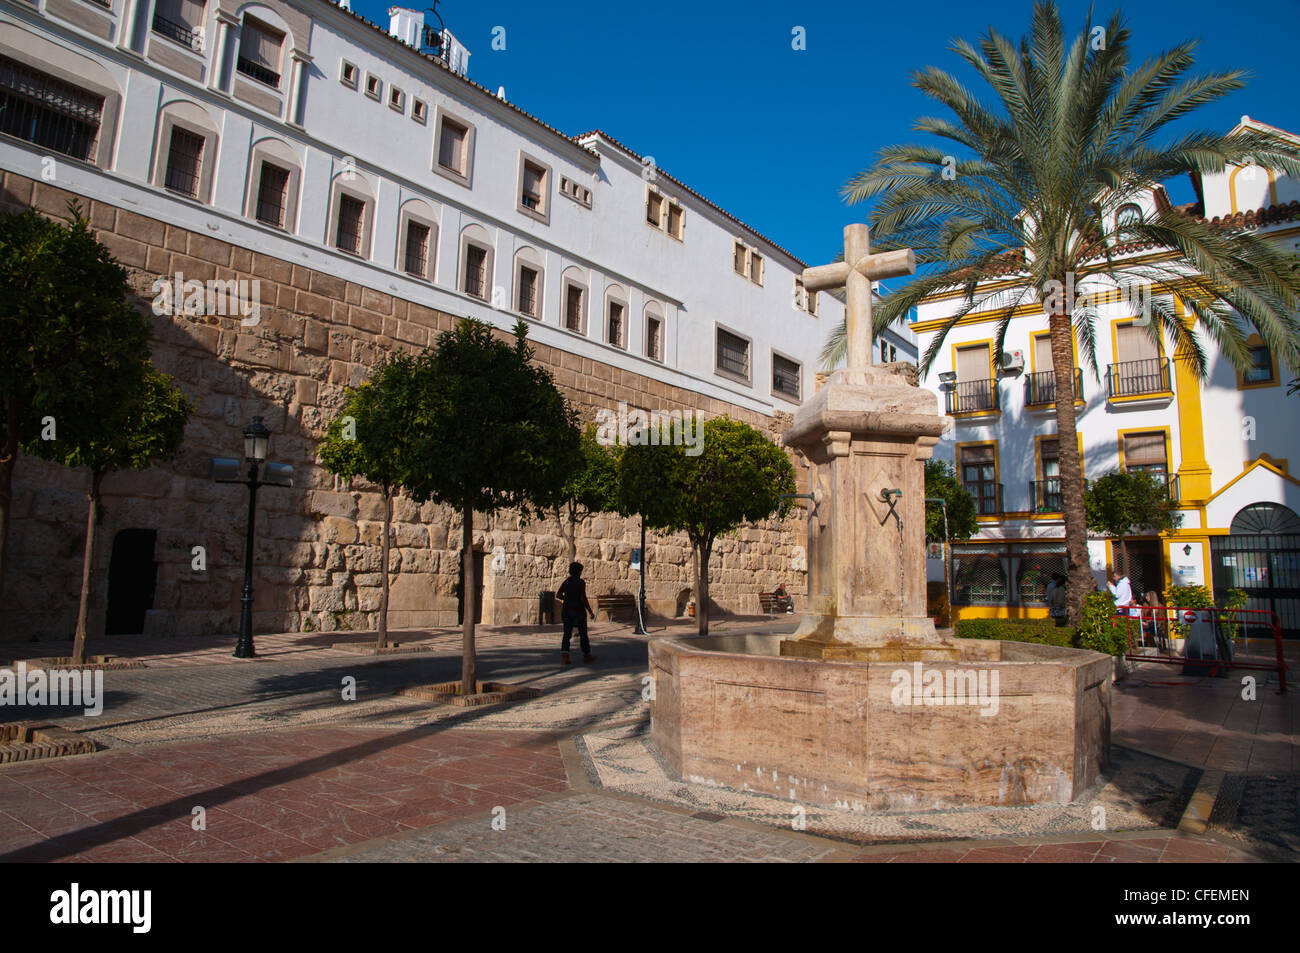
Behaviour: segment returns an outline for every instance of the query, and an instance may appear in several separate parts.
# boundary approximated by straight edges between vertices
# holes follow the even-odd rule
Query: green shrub
[[[1165,605],[1180,608],[1214,608],[1214,603],[1212,594],[1206,586],[1170,586],[1164,591]],[[1186,638],[1188,634],[1188,626],[1180,621],[1173,621],[1171,625],[1172,633],[1174,638]]]
[[[1228,589],[1223,608],[1230,610],[1240,610],[1246,607],[1248,596],[1242,589]],[[1242,627],[1240,618],[1229,615],[1227,619],[1227,626],[1228,638],[1235,642],[1239,635]]]
[[[966,619],[956,622],[955,635],[960,638],[1027,642],[1065,647],[1078,647],[1077,630],[1069,626],[1057,627],[1051,619]]]
[[[1124,655],[1128,648],[1127,637],[1123,623],[1116,618],[1114,599],[1109,592],[1094,591],[1085,595],[1082,608],[1082,622],[1079,632],[1079,643],[1081,647],[1114,656]]]

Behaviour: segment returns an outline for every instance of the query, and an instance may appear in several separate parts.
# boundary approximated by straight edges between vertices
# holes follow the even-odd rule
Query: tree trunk
[[[78,613],[71,660],[72,666],[84,664],[89,604],[90,600],[95,538],[95,530],[99,507],[100,485],[104,474],[92,470],[86,535],[83,556],[83,570]]]
[[[708,540],[700,543],[696,549],[698,570],[697,575],[697,602],[696,607],[697,631],[700,636],[707,636],[709,629],[709,563],[711,554],[712,540]]]
[[[381,597],[376,650],[386,648],[388,635],[387,617],[390,586],[389,577],[390,541],[392,504],[392,491],[386,486],[383,493],[384,508],[382,552],[382,568]]]
[[[576,521],[570,508],[567,516],[557,511],[561,527],[561,534],[566,543],[567,551],[567,559],[564,569],[566,576],[568,571],[568,566],[576,560]]]
[[[1048,314],[1054,373],[1060,482],[1065,534],[1067,565],[1066,610],[1069,624],[1077,627],[1082,622],[1082,602],[1085,595],[1093,589],[1094,582],[1089,563],[1084,496],[1085,487],[1076,429],[1075,406],[1075,361],[1071,318],[1067,306],[1065,314]]]
[[[18,455],[18,409],[16,401],[10,400],[5,403],[5,418],[4,445],[0,449],[0,595],[4,590],[4,584],[8,535],[11,512],[12,492],[12,478]]]
[[[462,509],[462,574],[463,578],[462,607],[462,634],[463,642],[461,695],[466,696],[476,693],[475,617],[477,581],[475,577],[473,551],[473,510],[471,504],[465,504]]]

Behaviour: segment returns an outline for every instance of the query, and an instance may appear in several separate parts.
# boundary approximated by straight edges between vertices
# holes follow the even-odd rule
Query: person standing
[[[575,561],[569,565],[569,575],[555,593],[562,603],[563,638],[561,652],[563,664],[570,664],[570,648],[573,629],[577,627],[584,662],[593,662],[597,658],[591,653],[587,627],[587,615],[595,620],[595,613],[587,597],[585,583],[581,578],[583,567],[581,563]]]
[[[1133,602],[1133,598],[1130,581],[1126,575],[1120,573],[1117,569],[1113,569],[1111,575],[1111,581],[1108,587],[1115,600],[1116,608],[1129,607]]]
[[[1057,627],[1063,627],[1066,623],[1066,605],[1067,599],[1066,580],[1059,574],[1053,574],[1046,593],[1046,600],[1049,607],[1049,616],[1054,619]]]

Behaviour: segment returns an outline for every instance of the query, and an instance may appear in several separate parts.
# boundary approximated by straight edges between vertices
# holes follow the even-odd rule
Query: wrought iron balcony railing
[[[999,409],[997,381],[993,379],[988,380],[958,381],[946,392],[946,406],[948,414],[961,413],[992,412]]]
[[[1169,361],[1165,358],[1156,358],[1110,364],[1107,371],[1108,393],[1110,398],[1150,395],[1167,393],[1172,390],[1170,376]]]
[[[1025,402],[1027,406],[1044,405],[1050,405],[1055,403],[1055,389],[1056,385],[1054,371],[1033,372],[1025,377]],[[1083,400],[1082,375],[1081,370],[1076,368],[1075,375],[1075,400]]]
[[[981,481],[965,483],[965,487],[971,496],[979,516],[995,516],[1003,514],[1003,485],[999,483]]]
[[[174,21],[155,13],[152,23],[152,31],[175,41],[189,48],[198,50],[200,46],[196,41],[196,31],[188,25]]]

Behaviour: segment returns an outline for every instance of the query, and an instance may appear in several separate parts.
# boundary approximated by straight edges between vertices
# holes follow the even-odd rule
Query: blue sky
[[[830,261],[839,249],[843,224],[866,220],[866,208],[845,206],[838,191],[848,177],[869,164],[881,146],[919,139],[910,129],[916,117],[936,111],[909,83],[911,72],[929,64],[961,73],[961,63],[948,47],[954,36],[976,41],[990,25],[1016,39],[1029,30],[1031,0],[818,3],[736,2],[645,2],[442,0],[438,8],[450,30],[471,50],[469,77],[494,90],[504,85],[508,99],[569,135],[599,127],[811,264]],[[1243,115],[1300,132],[1300,102],[1294,41],[1300,22],[1300,0],[1133,0],[1120,6],[1128,22],[1137,60],[1152,56],[1186,39],[1200,39],[1195,72],[1247,69],[1248,88],[1197,113],[1189,125],[1226,131]],[[354,11],[386,27],[388,2],[353,0]],[[1061,0],[1066,23],[1080,30],[1089,7],[1087,0]],[[1191,188],[1183,180],[1169,186],[1175,203],[1193,199]],[[805,27],[807,50],[791,50],[793,27]],[[492,50],[493,29],[504,26],[505,50]],[[1116,6],[1097,1],[1095,19],[1104,22]]]

